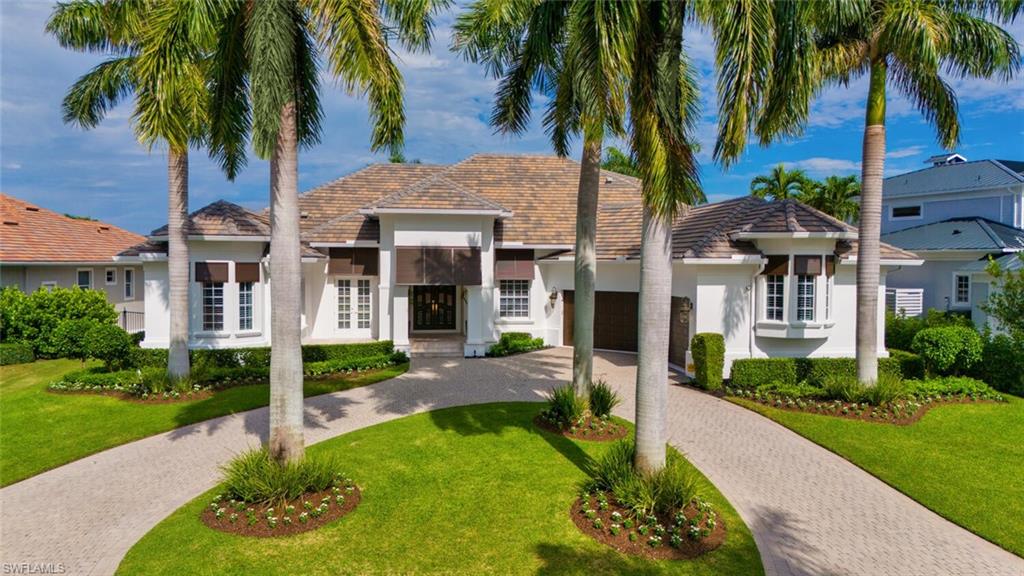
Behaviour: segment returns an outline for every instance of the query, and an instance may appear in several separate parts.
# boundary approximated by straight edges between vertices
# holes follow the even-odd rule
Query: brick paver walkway
[[[670,440],[722,490],[753,531],[768,574],[1023,575],[1024,561],[946,521],[842,459],[758,415],[696,391],[673,386],[669,395]],[[160,520],[217,482],[217,467],[236,453],[265,439],[267,420],[265,408],[200,423],[102,452],[0,490],[0,568],[6,573],[24,563],[61,568],[72,574],[112,574],[128,549]],[[365,387],[306,400],[307,440],[310,444],[360,428],[415,413],[449,406],[498,401],[535,401],[555,383],[569,378],[571,350],[557,349],[510,358],[482,360],[417,359],[412,370],[400,378]],[[619,389],[625,400],[618,413],[631,418],[634,356],[606,353],[597,360],[596,371]]]

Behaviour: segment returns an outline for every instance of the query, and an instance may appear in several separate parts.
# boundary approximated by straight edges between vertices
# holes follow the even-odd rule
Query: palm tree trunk
[[[577,395],[587,395],[592,379],[593,357],[596,269],[596,233],[600,180],[602,141],[601,137],[591,137],[584,142],[577,198],[577,219],[576,224],[573,325],[573,382]]]
[[[650,472],[659,470],[665,466],[666,442],[668,360],[672,279],[671,251],[672,239],[671,218],[653,213],[649,208],[644,207],[639,301],[638,366],[636,388],[636,446],[635,465],[641,471]]]
[[[279,463],[300,460],[304,454],[303,417],[303,373],[300,334],[300,306],[301,272],[298,201],[296,108],[293,101],[282,106],[279,131],[270,166],[271,243],[270,250],[271,302],[270,422],[269,449],[272,458]]]
[[[168,153],[168,264],[169,286],[168,302],[169,312],[169,344],[167,373],[173,380],[188,377],[190,372],[189,349],[189,254],[186,225],[188,217],[188,178],[189,174],[188,151],[179,152],[171,148]]]
[[[880,269],[879,258],[880,242],[881,208],[885,151],[885,87],[887,67],[883,56],[872,62],[869,92],[866,109],[866,123],[863,141],[861,207],[857,262],[857,298],[856,347],[858,379],[862,384],[873,385],[877,380],[878,360],[877,356],[878,296]]]

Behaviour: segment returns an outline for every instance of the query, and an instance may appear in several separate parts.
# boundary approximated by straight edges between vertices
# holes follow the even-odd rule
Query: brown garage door
[[[637,352],[638,293],[599,291],[595,293],[594,348]],[[574,291],[563,291],[563,344],[568,346],[573,344],[573,327]]]

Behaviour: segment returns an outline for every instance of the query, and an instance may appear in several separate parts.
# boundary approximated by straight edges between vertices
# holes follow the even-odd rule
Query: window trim
[[[794,275],[796,284],[796,302],[795,309],[796,313],[795,322],[807,322],[811,323],[816,322],[817,290],[817,275]],[[810,294],[801,295],[800,291],[802,285],[810,287]],[[809,299],[810,305],[800,306],[801,298]],[[810,318],[805,317],[801,318],[801,313],[806,314],[809,310]]]
[[[247,333],[255,331],[256,321],[256,282],[237,282],[237,307],[238,311],[237,320],[237,333]],[[248,296],[248,315],[249,327],[243,327],[243,316],[242,312],[243,308],[242,298],[243,290],[243,285],[249,285]]]
[[[104,275],[105,273],[105,285],[110,286],[117,285],[118,281],[117,276],[117,268],[107,267],[109,268],[105,268]],[[112,272],[113,274],[113,280],[109,279]]]
[[[500,279],[498,286],[498,316],[501,320],[516,321],[524,321],[532,319],[532,307],[531,303],[532,287],[532,280],[520,279]],[[510,305],[514,302],[522,302],[525,301],[525,314],[519,314],[511,315],[504,313],[516,308]],[[503,287],[507,284],[506,283],[517,285],[520,283],[525,284],[525,292],[520,294],[518,290],[511,288],[507,289]],[[510,300],[508,305],[503,306],[503,302],[506,298]]]
[[[889,217],[890,221],[920,220],[923,219],[923,203],[918,203],[914,204],[903,204],[899,205],[893,204],[889,205]],[[915,207],[919,210],[917,216],[896,216],[894,213],[896,209],[903,208],[912,208]]]
[[[346,275],[330,275],[331,282],[334,287],[333,328],[334,332],[341,337],[352,338],[365,338],[372,337],[376,331],[377,313],[375,309],[377,305],[377,293],[379,286],[375,277]],[[341,324],[341,310],[340,306],[342,294],[339,286],[342,282],[347,284],[347,320],[345,328]],[[365,293],[360,295],[361,284],[365,288]],[[361,312],[365,317],[360,318]]]
[[[123,296],[125,301],[131,301],[135,299],[135,268],[125,268],[123,276],[124,280],[123,285],[124,283]],[[131,277],[131,281],[128,280],[129,272]]]
[[[200,282],[201,289],[200,296],[200,318],[201,334],[222,334],[226,333],[226,323],[225,319],[226,309],[226,298],[225,283],[221,282]],[[216,322],[213,328],[208,328],[206,320],[207,313],[206,312],[206,292],[207,286],[216,286],[220,285],[220,329],[216,328]]]
[[[93,270],[90,268],[77,268],[76,271],[76,277],[75,286],[76,286],[82,289],[93,289],[94,281],[93,283],[94,277]],[[79,279],[79,274],[83,272],[87,272],[89,276],[89,284],[84,288],[81,285]]]
[[[762,320],[770,322],[786,322],[787,318],[786,314],[787,310],[786,302],[787,298],[787,278],[789,274],[783,275],[764,275],[764,311]],[[770,294],[770,288],[773,278],[779,279],[781,284],[781,294],[774,295]],[[771,297],[776,297],[780,299],[781,303],[781,307],[771,307],[770,302]],[[770,311],[776,308],[779,309],[781,318],[770,318]]]
[[[352,278],[335,278],[334,284],[335,288],[335,330],[346,331],[352,330],[352,315],[353,311],[352,298]],[[345,327],[341,325],[342,321],[341,306],[342,297],[341,286],[342,282],[346,283],[346,292],[345,296],[346,302]]]
[[[951,307],[958,308],[970,308],[972,300],[972,286],[971,275],[955,272],[953,273]],[[966,278],[967,290],[967,298],[964,302],[958,299],[959,293],[958,283],[960,278]]]

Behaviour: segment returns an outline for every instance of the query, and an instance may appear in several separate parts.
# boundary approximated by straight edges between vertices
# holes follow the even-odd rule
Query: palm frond
[[[970,14],[950,14],[946,25],[945,36],[948,42],[944,49],[943,66],[947,73],[961,78],[968,76],[988,78],[998,75],[1002,80],[1008,80],[1021,70],[1021,55],[1019,45],[1012,35],[997,25]]]
[[[75,82],[64,99],[62,105],[64,122],[77,125],[90,130],[100,123],[108,111],[124,99],[130,96],[135,87],[134,67],[137,59],[131,55],[108,60],[98,65]]]
[[[452,4],[451,0],[381,0],[381,10],[386,23],[385,29],[394,32],[389,35],[389,40],[395,41],[405,49],[411,51],[424,51],[429,49],[432,36],[433,24],[433,18],[435,14],[448,8]]]
[[[146,14],[145,0],[71,0],[66,2],[58,2],[46,24],[45,31],[55,36],[62,47],[81,51],[102,52],[124,54],[137,50],[141,27]]]
[[[295,5],[287,0],[263,0],[252,4],[244,40],[251,67],[250,78],[252,105],[252,145],[257,154],[268,159],[274,152],[278,138],[282,108],[296,98],[296,70],[298,62],[298,39],[294,17]]]
[[[959,141],[958,103],[954,91],[939,75],[936,70],[916,68],[898,59],[894,59],[889,68],[890,78],[893,84],[904,96],[910,100],[930,124],[936,129],[939,143],[948,149],[955,148]]]
[[[245,2],[235,1],[219,27],[219,35],[216,50],[211,58],[209,150],[210,156],[217,161],[229,179],[233,180],[246,164],[246,148],[252,125],[248,80],[249,64],[244,42],[247,17]]]

